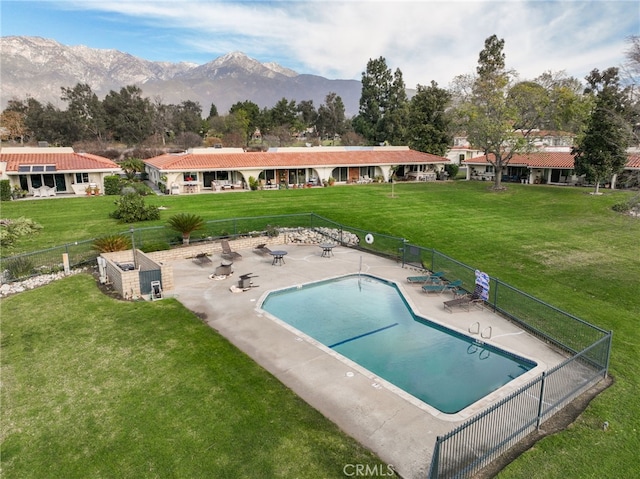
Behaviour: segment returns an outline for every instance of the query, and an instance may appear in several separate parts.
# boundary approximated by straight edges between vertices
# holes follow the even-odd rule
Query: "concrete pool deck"
[[[493,403],[566,358],[554,349],[487,309],[450,313],[444,310],[443,302],[451,298],[450,294],[425,294],[420,287],[406,282],[406,276],[415,276],[417,272],[394,261],[346,247],[334,247],[332,258],[321,257],[323,250],[316,245],[300,245],[288,244],[270,248],[287,250],[283,266],[274,266],[270,255],[258,255],[252,250],[237,250],[243,258],[234,262],[232,275],[222,280],[209,278],[221,261],[213,256],[213,265],[201,267],[189,259],[172,261],[175,289],[166,292],[167,297],[173,296],[231,342],[349,435],[374,452],[404,478],[410,479],[427,476],[436,437],[444,434]],[[267,293],[274,290],[358,272],[375,276],[396,282],[416,314],[468,335],[471,324],[478,322],[482,332],[491,327],[491,338],[482,341],[536,362],[538,366],[460,412],[452,415],[442,413],[409,395],[331,350],[258,309],[258,305]],[[242,274],[252,274],[253,288],[242,292],[231,292]]]

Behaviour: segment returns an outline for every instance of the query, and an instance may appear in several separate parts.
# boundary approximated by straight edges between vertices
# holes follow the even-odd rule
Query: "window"
[[[89,180],[88,173],[75,173],[75,182],[79,184],[82,183],[89,183]]]
[[[56,165],[18,165],[18,172],[24,173],[31,172],[56,172]]]
[[[197,173],[188,172],[184,172],[186,173],[183,173],[183,181],[189,182],[192,181],[197,181],[198,177]]]
[[[341,182],[345,182],[348,181],[348,168],[344,167],[340,167],[334,169],[331,176],[337,181]]]

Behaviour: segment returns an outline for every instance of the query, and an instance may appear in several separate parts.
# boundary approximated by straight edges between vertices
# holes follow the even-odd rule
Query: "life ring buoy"
[[[365,239],[366,243],[371,244],[374,242],[374,238],[372,234],[370,233],[368,233],[365,237]]]

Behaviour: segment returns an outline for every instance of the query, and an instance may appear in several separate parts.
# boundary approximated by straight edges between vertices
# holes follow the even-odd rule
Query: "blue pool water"
[[[482,343],[413,314],[395,284],[365,275],[353,275],[270,293],[261,305],[262,309],[426,403],[445,413],[456,413],[534,367],[535,363]]]

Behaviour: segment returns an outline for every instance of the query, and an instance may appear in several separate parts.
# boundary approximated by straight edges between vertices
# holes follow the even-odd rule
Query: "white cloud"
[[[521,77],[532,78],[548,70],[562,70],[581,79],[592,69],[620,65],[624,59],[625,37],[640,32],[640,7],[636,1],[407,1],[283,1],[259,2],[202,1],[86,0],[82,2],[58,2],[67,6],[124,16],[153,27],[166,36],[168,29],[174,38],[173,51],[185,47],[185,60],[197,53],[201,58],[209,54],[211,60],[227,52],[238,50],[262,61],[276,61],[301,73],[313,73],[333,78],[359,78],[369,59],[383,56],[391,69],[401,68],[407,87],[436,81],[445,87],[456,75],[474,72],[478,56],[486,38],[493,34],[505,39],[506,65],[519,72]]]

